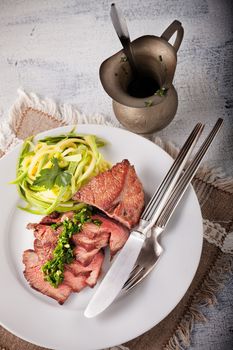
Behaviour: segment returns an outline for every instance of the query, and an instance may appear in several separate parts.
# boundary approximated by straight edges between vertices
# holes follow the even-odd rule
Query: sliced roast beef
[[[89,265],[94,257],[99,251],[99,249],[97,248],[90,251],[88,251],[83,247],[80,245],[79,245],[74,248],[74,254],[77,262],[79,262],[84,266],[85,266]]]
[[[75,276],[81,276],[81,275],[85,277],[85,283],[91,287],[92,287],[96,284],[101,271],[102,263],[103,265],[104,256],[103,252],[99,251],[94,257],[89,265],[85,266],[80,263],[77,261],[73,261],[71,264],[67,265],[67,270],[71,271]]]
[[[118,227],[116,227],[120,225],[116,225],[113,223],[111,223],[110,228],[111,229],[110,240],[109,244],[111,256],[112,257],[123,247],[129,236],[129,231],[122,226],[120,230]]]
[[[89,286],[90,287],[94,287],[96,284],[101,271],[102,263],[103,263],[104,255],[99,253],[94,257],[94,258],[91,263],[91,267],[92,267],[89,275],[87,279],[86,278],[86,282]]]
[[[49,225],[47,225],[39,223],[40,224],[31,224],[27,225],[28,230],[29,229],[33,229],[34,234],[35,238],[41,241],[41,244],[46,245],[52,245],[56,244],[58,236],[60,232],[60,230],[55,230]]]
[[[115,255],[116,252],[122,248],[128,238],[129,234],[129,230],[127,228],[111,219],[104,217],[100,215],[94,215],[92,219],[97,220],[102,223],[100,225],[96,225],[93,223],[86,223],[83,227],[82,232],[73,235],[72,239],[78,247],[84,247],[85,251],[78,250],[79,256],[85,255],[87,252],[91,252],[96,249],[100,249],[105,247],[109,244],[111,256]],[[80,256],[79,259],[80,262]]]
[[[120,224],[115,221],[100,215],[94,215],[92,219],[96,219],[101,222],[101,223],[100,227],[95,225],[95,230],[94,232],[98,233],[99,235],[103,235],[105,231],[105,233],[109,233],[109,244],[111,256],[115,255],[116,252],[121,249],[127,240],[129,236],[129,231],[126,227],[121,224]],[[85,232],[91,228],[89,224],[85,224],[83,230]],[[93,232],[93,228],[92,231]]]
[[[82,289],[88,285],[90,287],[94,287],[96,284],[101,271],[101,269],[103,262],[104,258],[104,254],[100,251],[94,257],[91,262],[88,266],[84,266],[80,264],[77,267],[78,263],[79,262],[75,261],[67,266],[65,270],[64,277],[64,283],[71,287],[73,292],[80,292]]]
[[[130,165],[129,160],[123,160],[122,162],[115,165],[109,170],[102,173],[93,178],[76,193],[73,197],[73,199],[79,202],[83,202],[96,207],[105,212],[110,217],[115,219],[129,228],[131,228],[136,225],[139,220],[140,215],[144,206],[144,194],[142,185],[137,176],[134,166]]]
[[[38,291],[57,300],[61,304],[66,300],[71,292],[80,292],[85,286],[92,286],[95,284],[100,273],[103,260],[103,253],[98,251],[86,267],[82,265],[75,260],[72,264],[65,266],[64,279],[57,289],[50,285],[50,283],[44,280],[44,275],[41,269],[45,262],[53,258],[53,251],[56,245],[59,235],[57,231],[61,231],[61,226],[55,229],[48,225],[42,224],[41,223],[29,225],[27,226],[34,229],[34,235],[36,238],[34,242],[34,251],[32,250],[25,251],[23,257],[23,262],[25,265],[25,269],[24,273],[25,277],[31,286]]]
[[[73,288],[64,283],[60,284],[57,288],[52,287],[49,282],[45,281],[43,273],[41,269],[43,262],[39,260],[39,258],[35,251],[28,249],[23,254],[23,262],[25,266],[24,275],[31,287],[45,295],[46,295],[56,300],[61,304],[65,302],[71,293]]]
[[[102,249],[108,245],[110,246],[111,255],[114,255],[124,244],[128,237],[128,229],[111,219],[106,218],[100,215],[94,215],[92,220],[97,220],[98,224],[92,223],[87,223],[83,225],[82,231],[72,235],[72,241],[75,246],[74,251],[75,259],[72,263],[65,266],[64,279],[57,289],[51,286],[48,282],[44,281],[44,276],[41,270],[42,265],[53,257],[53,251],[56,246],[59,235],[62,230],[62,226],[54,228],[48,219],[44,220],[37,224],[29,224],[27,228],[33,229],[35,238],[34,243],[34,250],[29,250],[24,253],[23,261],[25,265],[25,269],[24,274],[30,285],[38,291],[55,299],[61,304],[63,303],[71,292],[80,292],[85,286],[93,287],[96,283],[100,274],[104,258]],[[58,219],[56,215],[57,224],[65,219],[65,214],[61,214]],[[66,217],[71,219],[74,214],[73,212],[69,212]]]
[[[42,224],[48,224],[46,225],[56,223],[59,221],[60,221],[60,213],[55,211],[56,212],[53,212],[50,214],[42,218],[43,219],[39,222]]]
[[[55,244],[47,244],[43,245],[39,239],[35,239],[34,242],[34,250],[38,256],[41,261],[45,263],[47,261],[51,259],[52,259],[53,255],[53,251],[55,247]]]
[[[67,268],[64,272],[64,279],[62,284],[64,285],[65,284],[69,286],[72,290],[72,292],[79,292],[84,288],[87,286],[86,279],[87,281],[87,276],[80,274],[76,276],[69,270]]]
[[[72,237],[72,241],[75,242],[76,245],[84,247],[87,251],[91,251],[94,249],[100,249],[107,246],[109,241],[110,233],[105,231],[101,231],[100,234],[96,233],[94,233],[91,231],[86,230],[82,230],[81,232],[76,234]]]

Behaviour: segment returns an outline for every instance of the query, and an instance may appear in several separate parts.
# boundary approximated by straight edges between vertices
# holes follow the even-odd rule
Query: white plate
[[[31,222],[38,222],[39,217],[24,212],[16,208],[18,197],[15,186],[7,183],[15,177],[15,169],[20,146],[1,159],[0,184],[1,201],[0,206],[1,219],[0,232],[0,279],[1,283],[0,294],[0,321],[3,326],[16,335],[32,343],[53,349],[80,350],[101,349],[125,342],[142,334],[154,326],[170,313],[182,298],[189,286],[197,269],[202,248],[202,218],[197,198],[191,186],[185,195],[170,222],[161,242],[165,250],[155,270],[143,282],[130,292],[117,299],[104,313],[93,319],[84,318],[83,312],[94,291],[86,289],[78,294],[74,293],[62,307],[57,302],[35,291],[29,287],[23,275],[22,253],[26,249],[33,247],[33,234],[26,229],[26,223]],[[126,158],[135,166],[138,175],[142,182],[147,195],[152,195],[161,180],[172,163],[172,159],[161,149],[145,138],[121,129],[96,125],[79,125],[77,132],[95,134],[106,139],[111,142],[102,151],[106,158],[114,163]],[[70,126],[51,130],[40,135],[57,135],[72,130]]]

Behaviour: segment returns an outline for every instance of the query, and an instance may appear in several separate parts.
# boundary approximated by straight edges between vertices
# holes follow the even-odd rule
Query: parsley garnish
[[[44,275],[45,280],[49,282],[53,287],[57,288],[59,284],[63,282],[64,276],[64,272],[65,264],[69,264],[73,261],[74,257],[73,251],[74,247],[71,240],[73,234],[75,234],[81,231],[84,224],[88,222],[91,222],[98,226],[101,226],[101,221],[97,219],[92,219],[92,211],[86,207],[75,213],[72,219],[66,219],[62,222],[57,223],[50,226],[54,229],[58,227],[62,226],[62,230],[57,241],[57,245],[53,251],[53,255],[52,259],[48,260],[41,268]]]
[[[153,101],[151,100],[147,101],[144,102],[146,108],[147,107],[151,107],[153,105]]]
[[[161,97],[165,95],[167,93],[167,89],[165,87],[161,87],[163,88],[157,90],[155,93],[155,95],[157,95]]]
[[[51,161],[54,165],[50,168],[42,169],[40,173],[36,178],[34,182],[33,183],[34,186],[42,186],[46,188],[47,189],[51,189],[54,185],[58,185],[60,187],[64,187],[70,184],[72,176],[69,172],[60,168],[58,162],[57,158],[52,158]]]
[[[120,61],[123,62],[127,62],[128,60],[129,59],[125,56],[121,56]]]

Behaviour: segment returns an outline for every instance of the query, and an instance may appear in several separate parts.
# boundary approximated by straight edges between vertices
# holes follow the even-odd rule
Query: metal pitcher
[[[128,129],[134,132],[143,134],[155,132],[167,126],[175,116],[178,104],[178,100],[177,93],[172,83],[174,77],[177,61],[177,52],[182,41],[184,31],[180,22],[175,20],[163,33],[160,37],[149,35],[143,36],[136,39],[131,43],[137,67],[140,69],[140,76],[146,77],[150,86],[146,86],[145,94],[150,96],[144,96],[142,91],[140,91],[140,85],[146,85],[145,81],[141,84],[137,82],[136,89],[132,89],[132,83],[134,79],[133,73],[123,50],[118,52],[103,62],[100,67],[100,80],[105,90],[113,101],[113,109],[117,119]],[[176,33],[176,37],[173,45],[169,43],[170,38]]]

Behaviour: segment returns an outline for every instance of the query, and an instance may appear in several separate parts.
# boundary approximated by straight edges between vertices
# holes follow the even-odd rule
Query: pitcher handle
[[[169,26],[163,33],[161,36],[161,38],[166,39],[164,40],[169,41],[172,36],[176,31],[177,33],[176,38],[174,43],[173,46],[176,52],[178,51],[182,41],[184,33],[184,30],[181,23],[177,20],[174,20]]]

